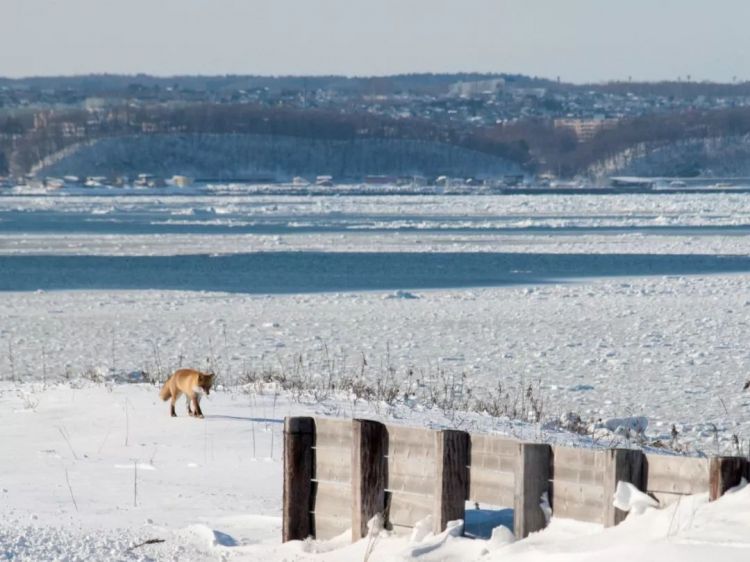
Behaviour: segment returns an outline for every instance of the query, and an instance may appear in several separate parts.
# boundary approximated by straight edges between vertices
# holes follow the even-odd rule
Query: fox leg
[[[170,415],[173,417],[177,417],[175,409],[175,405],[176,401],[182,393],[178,390],[175,389],[171,391],[171,392]]]
[[[189,416],[193,416],[194,415],[194,411],[195,410],[191,409],[191,399],[187,394],[186,397],[186,401],[187,411]]]
[[[202,411],[200,407],[200,395],[196,394],[193,399],[194,409],[194,415],[199,418],[203,418],[204,417]]]

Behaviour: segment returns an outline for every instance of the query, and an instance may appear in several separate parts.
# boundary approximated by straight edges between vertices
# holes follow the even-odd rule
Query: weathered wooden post
[[[433,513],[433,532],[437,534],[444,531],[449,521],[465,518],[465,502],[468,496],[470,444],[470,437],[468,433],[456,430],[443,430],[435,432],[435,462],[436,474]]]
[[[313,529],[311,518],[312,482],[314,461],[313,450],[315,431],[315,425],[312,417],[286,417],[284,423],[284,461],[282,538],[284,542],[292,540],[303,540],[312,534]]]
[[[627,512],[614,508],[613,499],[619,481],[631,483],[641,491],[646,490],[646,478],[645,459],[642,451],[638,450],[617,448],[619,449],[606,449],[606,460],[603,484],[604,488],[603,494],[604,502],[603,524],[608,527],[617,525],[627,516]]]
[[[550,487],[552,458],[552,450],[549,445],[541,444],[518,443],[518,455],[515,473],[514,530],[515,535],[518,539],[527,537],[529,533],[543,529],[547,524],[546,517],[540,505],[542,495],[546,492],[551,503]]]
[[[368,534],[367,523],[374,515],[385,512],[385,487],[387,479],[387,465],[385,455],[388,449],[386,427],[382,423],[370,420],[353,420],[352,425],[352,540],[356,542]]]
[[[709,465],[709,501],[715,501],[724,494],[727,490],[740,484],[742,477],[750,478],[750,464],[747,459],[740,457],[711,457]]]

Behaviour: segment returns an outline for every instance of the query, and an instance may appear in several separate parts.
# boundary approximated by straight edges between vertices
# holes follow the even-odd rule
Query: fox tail
[[[169,384],[167,380],[163,386],[159,394],[160,398],[164,401],[167,401],[171,396],[171,392],[169,388]]]

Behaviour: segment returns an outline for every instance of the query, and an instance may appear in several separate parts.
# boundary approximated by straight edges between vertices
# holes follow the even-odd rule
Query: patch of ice
[[[617,434],[632,432],[639,434],[644,433],[648,427],[649,421],[647,417],[643,416],[630,416],[632,417],[614,418],[610,418],[596,423],[594,429],[604,428]]]
[[[515,542],[515,536],[511,530],[504,526],[498,526],[493,529],[491,537],[487,543],[486,552],[492,552]]]
[[[423,541],[426,537],[432,533],[432,516],[427,516],[416,523],[413,528],[410,538],[410,542],[415,543],[419,543]]]
[[[156,470],[156,467],[150,464],[146,463],[137,463],[136,466],[138,470],[147,470],[151,471]],[[114,467],[118,469],[128,469],[132,470],[134,467],[134,464],[115,464]]]
[[[659,502],[640,490],[632,484],[621,480],[617,484],[616,490],[613,496],[613,506],[624,511],[638,515],[645,513],[649,508],[659,508]]]
[[[540,498],[540,507],[544,515],[546,523],[549,524],[552,516],[552,508],[549,501],[549,497],[548,492],[545,491]]]
[[[387,299],[397,299],[412,300],[419,299],[420,297],[410,292],[402,290],[397,290],[391,294],[390,294],[385,297]]]

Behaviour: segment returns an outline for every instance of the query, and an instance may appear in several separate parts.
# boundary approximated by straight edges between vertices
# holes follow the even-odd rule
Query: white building
[[[505,83],[504,79],[500,78],[495,79],[464,82],[465,81],[456,82],[449,87],[449,95],[454,97],[469,98],[485,96],[492,96],[503,90]]]
[[[615,118],[561,118],[553,120],[555,128],[568,128],[574,131],[580,143],[581,142],[586,142],[592,139],[600,130],[612,128],[618,124],[619,120]]]

